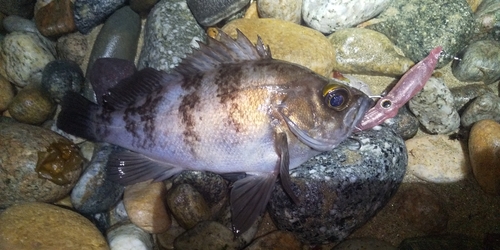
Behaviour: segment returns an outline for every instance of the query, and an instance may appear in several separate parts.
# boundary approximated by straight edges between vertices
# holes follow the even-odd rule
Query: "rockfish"
[[[233,229],[236,235],[246,231],[257,219],[266,207],[278,175],[285,190],[294,202],[299,202],[293,192],[288,171],[321,152],[331,150],[351,134],[373,102],[368,96],[333,79],[327,79],[300,65],[273,59],[268,48],[259,37],[255,46],[240,31],[234,40],[220,31],[220,41],[211,38],[183,60],[171,73],[145,68],[122,80],[103,95],[100,105],[93,103],[76,93],[69,93],[64,99],[57,123],[58,127],[64,131],[94,141],[101,141],[120,146],[129,150],[113,153],[108,162],[108,176],[111,180],[127,185],[151,179],[158,181],[167,179],[185,170],[209,171],[228,176],[235,176],[230,193]],[[98,59],[94,65],[117,62],[110,59]]]

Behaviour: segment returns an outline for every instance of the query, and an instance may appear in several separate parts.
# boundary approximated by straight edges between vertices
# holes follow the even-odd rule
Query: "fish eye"
[[[346,108],[347,106],[348,101],[350,97],[350,92],[344,87],[340,85],[334,84],[330,84],[326,86],[325,86],[323,90],[323,95],[325,103],[327,106],[335,110],[340,111]]]

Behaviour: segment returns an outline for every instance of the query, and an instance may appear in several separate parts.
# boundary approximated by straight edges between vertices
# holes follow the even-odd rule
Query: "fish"
[[[186,170],[209,171],[229,178],[232,182],[229,197],[232,216],[233,233],[237,236],[249,229],[264,211],[278,178],[291,200],[296,203],[301,202],[293,191],[289,171],[322,152],[331,150],[350,136],[374,101],[359,90],[347,86],[334,79],[328,79],[300,65],[272,58],[270,49],[258,38],[255,45],[238,30],[235,40],[221,31],[219,40],[208,37],[207,44],[199,42],[199,47],[189,54],[169,73],[148,67],[132,72],[113,86],[105,90],[95,85],[96,95],[101,95],[97,104],[76,93],[68,93],[63,100],[56,125],[65,132],[93,141],[110,143],[127,149],[112,153],[108,161],[107,175],[110,180],[127,185],[149,180],[158,181],[166,180]],[[111,78],[106,75],[106,68],[116,68],[117,58],[100,58],[94,64],[96,74],[89,77],[95,81]]]

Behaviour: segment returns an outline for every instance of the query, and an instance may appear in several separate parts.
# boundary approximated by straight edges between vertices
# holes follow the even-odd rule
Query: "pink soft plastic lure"
[[[398,110],[420,91],[431,76],[435,68],[442,51],[442,47],[440,46],[432,50],[428,56],[415,65],[407,72],[403,76],[388,94],[379,99],[377,103],[367,112],[361,122],[355,129],[355,131],[361,131],[369,129],[380,124],[385,120],[393,117],[397,114]]]

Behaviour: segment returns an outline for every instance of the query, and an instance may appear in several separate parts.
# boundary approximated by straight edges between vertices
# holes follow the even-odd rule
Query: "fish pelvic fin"
[[[295,204],[299,204],[299,200],[297,196],[293,192],[292,187],[291,189],[292,184],[289,173],[289,154],[287,138],[286,133],[281,132],[276,134],[276,150],[280,158],[279,166],[280,174],[279,176],[282,187],[287,194],[292,200]]]
[[[93,141],[100,141],[100,139],[96,132],[96,129],[99,124],[95,117],[96,112],[101,108],[98,105],[88,100],[80,94],[73,92],[68,92],[64,97],[61,103],[61,111],[58,116],[57,123],[57,127],[67,133]]]
[[[246,61],[266,59],[271,59],[272,57],[269,48],[263,44],[262,40],[259,36],[255,45],[239,30],[237,30],[237,38],[233,39],[227,34],[219,30],[219,35],[220,41],[210,37],[207,37],[208,40],[206,44],[199,42],[199,49],[193,49],[192,53],[182,60],[178,67],[174,70],[185,76],[188,76],[196,74],[200,72],[206,72],[214,69],[222,64],[235,63]]]

